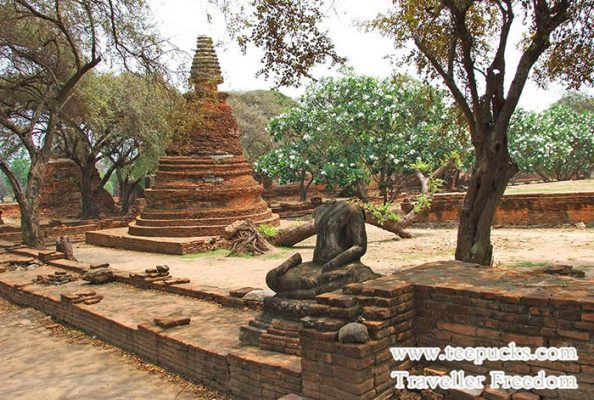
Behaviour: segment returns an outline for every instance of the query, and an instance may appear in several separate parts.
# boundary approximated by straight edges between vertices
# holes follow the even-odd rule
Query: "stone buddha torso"
[[[268,286],[277,293],[277,296],[295,299],[310,299],[319,294],[339,289],[349,283],[359,282],[374,278],[378,276],[368,267],[362,264],[360,260],[367,250],[367,240],[365,228],[365,218],[363,210],[356,205],[345,202],[333,202],[324,204],[316,209],[315,215],[315,223],[317,238],[313,261],[303,263],[299,254],[295,254],[280,266],[270,271],[266,278]]]

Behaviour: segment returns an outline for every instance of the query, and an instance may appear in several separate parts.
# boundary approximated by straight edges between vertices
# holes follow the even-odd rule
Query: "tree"
[[[116,74],[89,74],[76,90],[75,97],[66,108],[62,119],[64,123],[61,128],[57,145],[59,149],[76,163],[81,171],[81,180],[82,218],[86,219],[99,217],[97,196],[116,171],[123,211],[127,213],[129,196],[144,177],[155,168],[158,157],[163,153],[173,131],[171,124],[176,110],[182,107],[183,98],[177,91],[147,77],[128,73]],[[93,179],[95,170],[101,161],[105,168],[102,179],[98,182]]]
[[[594,113],[594,97],[581,92],[575,91],[571,91],[564,94],[555,104],[566,107],[577,113],[583,113],[585,112]]]
[[[246,157],[249,161],[254,162],[259,157],[273,149],[274,145],[267,131],[267,128],[271,118],[275,117],[286,111],[297,104],[293,99],[277,91],[261,90],[253,90],[255,91],[237,92],[231,92],[228,100],[238,124],[241,136],[241,143]]]
[[[324,78],[308,87],[299,107],[294,108],[271,121],[270,132],[279,147],[257,161],[257,171],[272,176],[278,176],[283,182],[292,181],[300,182],[301,199],[305,199],[307,187],[313,181],[356,191],[369,215],[368,221],[405,237],[410,236],[402,230],[413,223],[418,212],[430,205],[432,196],[441,184],[440,178],[446,169],[458,164],[465,149],[462,144],[467,133],[465,127],[457,124],[455,109],[447,106],[443,92],[406,77],[381,80],[372,77],[358,76],[348,71],[338,78]],[[391,204],[412,174],[420,181],[421,191],[415,202],[415,207],[403,217],[391,210]],[[384,206],[379,207],[368,203],[367,189],[370,178],[377,181],[384,199]],[[306,174],[311,174],[311,180],[305,185]]]
[[[143,67],[151,71],[158,67],[163,43],[154,33],[153,27],[149,24],[146,3],[141,0],[87,0],[83,1],[67,0],[1,0],[0,5],[0,57],[3,61],[0,67],[0,137],[9,138],[10,143],[18,142],[26,151],[31,161],[26,185],[20,184],[6,158],[0,158],[0,168],[8,178],[21,211],[21,225],[24,241],[27,245],[40,248],[44,246],[39,223],[39,198],[43,175],[53,147],[60,117],[64,108],[71,98],[74,90],[84,76],[103,60],[112,61],[114,65],[129,68]]]
[[[590,176],[594,169],[594,112],[577,112],[559,103],[540,113],[518,110],[512,120],[509,133],[511,154],[522,171],[539,174],[545,181],[577,179]]]
[[[370,29],[377,29],[394,40],[396,47],[411,50],[405,61],[411,62],[430,78],[439,78],[447,87],[467,121],[475,154],[471,180],[460,215],[456,253],[456,259],[488,265],[492,263],[491,227],[496,207],[509,181],[518,170],[508,148],[508,128],[524,87],[532,70],[540,82],[556,79],[564,80],[572,87],[594,83],[594,45],[594,25],[591,20],[594,4],[591,0],[495,0],[491,1],[469,0],[394,0],[391,8],[369,24]],[[266,57],[264,71],[273,73],[282,68],[276,82],[286,84],[287,68],[293,72],[291,82],[307,75],[312,62],[333,56],[333,48],[326,44],[316,47],[317,42],[292,31],[303,27],[299,23],[280,30],[266,16],[289,14],[299,7],[323,6],[324,2],[309,0],[282,2],[266,0],[251,0],[252,12],[256,21],[246,26],[257,38],[251,41],[264,49],[267,54],[281,53],[282,60],[291,59],[285,54],[292,51],[291,47],[277,48],[285,41],[291,41],[291,36],[304,38],[293,60],[298,63],[304,56],[307,60],[297,66]],[[507,65],[506,52],[512,45],[510,35],[514,21],[523,24],[523,38],[519,47],[521,55],[515,68]],[[308,25],[318,25],[324,21],[322,15],[316,13]]]
[[[324,78],[308,87],[300,106],[272,120],[270,129],[273,139],[280,144],[279,148],[258,161],[258,168],[264,173],[280,177],[282,181],[300,181],[303,197],[305,173],[309,173],[318,183],[345,188],[353,188],[362,200],[367,201],[367,187],[370,179],[376,180],[386,204],[394,201],[410,175],[416,175],[424,187],[425,195],[429,194],[430,180],[427,176],[460,159],[463,152],[466,132],[465,127],[457,124],[455,110],[448,106],[443,92],[406,77],[381,80],[372,77],[358,76],[347,70],[344,75],[337,78]]]
[[[299,197],[301,201],[307,201],[307,191],[317,174],[322,163],[323,151],[319,146],[319,141],[313,140],[313,136],[307,132],[315,130],[307,121],[307,116],[302,114],[300,109],[295,108],[282,115],[277,119],[273,119],[270,123],[273,140],[278,143],[277,148],[261,156],[254,164],[256,173],[272,178],[278,178],[281,184],[293,182],[299,182]],[[309,173],[310,178],[309,183],[305,183],[306,178]],[[283,125],[287,121],[291,121],[290,125]]]

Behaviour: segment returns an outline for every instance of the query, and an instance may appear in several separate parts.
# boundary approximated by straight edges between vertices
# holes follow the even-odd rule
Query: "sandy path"
[[[141,362],[133,356],[89,338],[80,333],[52,323],[44,314],[29,308],[22,308],[11,305],[0,298],[0,374],[2,381],[0,388],[0,399],[22,400],[118,400],[149,399],[153,400],[228,399],[222,395],[214,391],[190,384],[178,377],[163,373],[160,369]]]
[[[272,252],[257,258],[248,258],[226,257],[226,253],[221,251],[215,253],[180,256],[163,255],[111,249],[85,245],[76,245],[75,254],[79,260],[95,264],[107,262],[116,268],[134,272],[160,264],[171,266],[172,276],[189,278],[195,283],[227,289],[249,286],[265,288],[265,277],[267,272],[295,252],[300,252],[305,260],[312,259],[315,242],[315,236],[290,249],[276,249]],[[527,268],[550,263],[570,264],[585,269],[589,275],[594,276],[594,229],[590,228],[581,230],[574,228],[534,229],[505,229],[493,229],[493,240],[495,247],[495,263],[504,266]],[[456,230],[452,228],[415,228],[410,231],[416,236],[412,239],[398,240],[393,234],[368,225],[368,251],[363,261],[378,273],[389,274],[401,269],[431,261],[453,259],[456,240]]]

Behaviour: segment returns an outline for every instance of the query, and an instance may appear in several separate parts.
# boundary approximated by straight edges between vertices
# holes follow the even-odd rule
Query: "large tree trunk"
[[[45,248],[42,231],[40,225],[39,204],[39,200],[41,192],[41,184],[43,176],[43,172],[46,168],[48,160],[40,156],[32,158],[31,166],[29,172],[25,195],[16,182],[11,182],[16,200],[19,206],[21,217],[21,229],[23,242],[29,247],[41,249]],[[16,180],[13,175],[11,180]]]
[[[414,237],[410,233],[405,231],[405,228],[409,227],[415,219],[411,218],[409,222],[407,219],[406,223],[391,221],[387,220],[387,221],[382,222],[374,218],[370,213],[366,213],[365,217],[366,223],[370,224],[390,232],[395,234],[402,238],[410,238]]]
[[[289,247],[294,245],[316,234],[316,230],[313,221],[311,221],[295,227],[291,227],[280,230],[275,237],[270,240],[271,243],[276,246],[284,246]]]
[[[30,247],[40,249],[44,249],[45,245],[40,225],[39,212],[38,207],[32,205],[27,202],[23,205],[19,203],[20,207],[21,221],[21,227],[23,242]]]
[[[81,212],[80,219],[95,219],[99,218],[99,210],[98,203],[96,199],[97,190],[94,186],[93,179],[93,174],[94,164],[91,167],[87,166],[81,169],[81,179],[80,183],[81,199]]]
[[[136,197],[136,192],[137,186],[139,181],[133,181],[131,182],[127,180],[119,182],[119,191],[121,210],[123,215],[127,215],[130,209],[130,206],[134,201]]]
[[[477,148],[477,157],[473,168],[469,186],[460,215],[456,252],[455,256],[457,260],[485,265],[493,265],[493,247],[491,243],[491,228],[497,205],[503,194],[508,183],[518,170],[517,166],[510,157],[507,148],[507,144],[501,145],[494,144],[486,139],[481,148]],[[494,135],[485,135],[486,138]]]
[[[316,234],[316,231],[313,220],[295,227],[291,227],[280,230],[275,237],[270,240],[273,245],[290,247]],[[402,222],[387,221],[381,222],[376,219],[370,214],[366,212],[366,223],[368,223],[395,234],[403,238],[411,238],[413,235],[403,230],[413,222],[413,218],[408,219],[405,217]]]

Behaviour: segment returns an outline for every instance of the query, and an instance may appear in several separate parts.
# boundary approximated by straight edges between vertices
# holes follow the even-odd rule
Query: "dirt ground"
[[[523,184],[517,184],[508,186],[504,194],[516,194],[539,193],[561,193],[584,192],[594,192],[594,179],[586,179],[584,180],[565,181],[555,182],[547,182]]]
[[[229,399],[224,395],[212,390],[193,384],[152,365],[144,363],[136,357],[85,335],[80,332],[55,323],[45,315],[33,309],[14,306],[0,298],[0,374],[2,381],[0,388],[0,399],[23,400],[126,400],[150,398],[154,400]]]
[[[265,288],[265,274],[295,252],[301,253],[304,260],[311,260],[316,238],[312,237],[292,249],[280,248],[260,257],[227,257],[226,251],[181,256],[163,255],[112,249],[80,244],[75,246],[75,256],[81,261],[95,264],[110,263],[112,267],[133,272],[139,272],[149,267],[166,263],[170,268],[173,276],[189,278],[195,283],[227,289],[249,286]],[[500,266],[514,268],[532,268],[550,264],[569,264],[586,271],[589,276],[594,276],[594,228],[581,229],[568,227],[564,228],[513,229],[507,228],[493,230],[493,241],[495,248],[495,263]],[[399,239],[390,233],[368,225],[368,251],[362,261],[379,273],[388,274],[431,261],[453,259],[456,240],[456,228],[414,228],[409,231],[416,237],[409,239]]]

